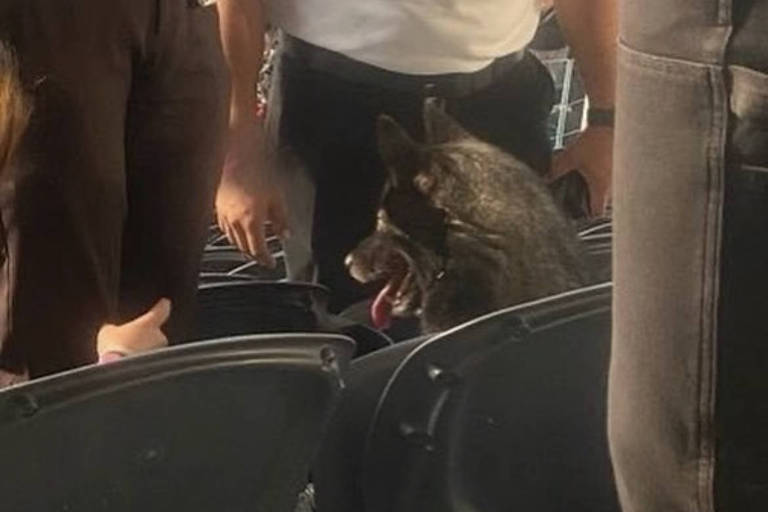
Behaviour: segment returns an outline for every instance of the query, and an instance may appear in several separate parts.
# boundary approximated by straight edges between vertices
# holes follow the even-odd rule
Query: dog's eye
[[[435,184],[435,177],[428,174],[420,173],[415,176],[413,180],[414,184],[418,190],[425,194],[430,192],[433,188]]]

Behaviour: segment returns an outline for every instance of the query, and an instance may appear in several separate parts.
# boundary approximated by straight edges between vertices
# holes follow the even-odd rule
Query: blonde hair
[[[0,171],[4,170],[10,163],[20,140],[26,128],[29,119],[31,108],[20,82],[16,58],[8,46],[0,41]]]

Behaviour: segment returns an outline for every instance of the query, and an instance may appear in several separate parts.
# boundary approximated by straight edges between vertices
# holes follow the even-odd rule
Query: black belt
[[[339,53],[316,46],[284,33],[282,40],[283,54],[290,59],[300,62],[302,66],[313,71],[330,74],[347,81],[369,85],[381,88],[416,94],[451,98],[465,96],[488,87],[510,72],[522,61],[526,54],[526,50],[521,50],[496,59],[489,65],[476,72],[429,75],[416,75],[393,72],[349,58]]]

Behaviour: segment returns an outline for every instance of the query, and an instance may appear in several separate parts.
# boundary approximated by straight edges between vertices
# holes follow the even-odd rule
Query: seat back
[[[298,332],[318,332],[320,314],[324,310],[328,292],[321,286],[305,283],[242,281],[220,282],[200,285],[198,291],[198,307],[192,340],[196,340],[255,333]]]
[[[241,252],[236,248],[227,246],[219,247],[215,246],[205,250],[202,256],[200,267],[202,273],[224,273],[232,275],[243,275],[267,281],[279,280],[286,278],[286,271],[284,254],[278,250],[271,253],[275,259],[276,265],[272,268],[261,265],[249,256]]]
[[[303,332],[327,332],[344,334],[354,339],[358,345],[356,355],[361,355],[391,344],[391,340],[385,335],[375,330],[340,317],[330,315],[326,309],[328,290],[321,286],[309,283],[291,282],[242,281],[203,283],[198,288],[198,311],[195,322],[196,327],[190,340],[195,340],[252,333]]]
[[[232,275],[227,273],[217,272],[201,272],[198,277],[198,284],[200,285],[221,283],[244,282],[256,281],[255,277],[240,274]]]
[[[610,336],[610,285],[605,284],[571,292],[488,315],[436,337],[416,348],[395,371],[382,397],[370,429],[363,464],[362,482],[367,512],[439,510],[443,512],[533,510],[540,512],[556,511],[613,512],[619,510],[608,451],[606,428],[606,391]]]
[[[292,511],[305,480],[308,465],[342,387],[342,376],[354,347],[351,340],[338,335],[248,336],[175,347],[105,365],[86,367],[0,391],[0,444],[5,471],[0,481],[0,509],[4,512],[99,511],[122,512],[213,511]]]

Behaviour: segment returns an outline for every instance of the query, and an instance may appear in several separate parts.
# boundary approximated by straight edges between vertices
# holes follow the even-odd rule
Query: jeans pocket
[[[733,155],[738,159],[740,167],[745,170],[768,172],[768,74],[762,73],[740,66],[730,66],[729,71],[730,93],[730,113],[731,127],[729,141],[729,148]]]

